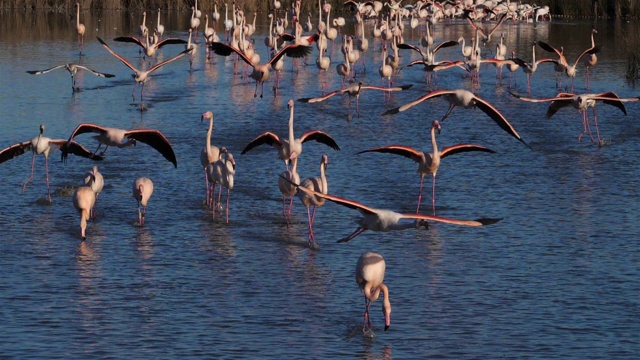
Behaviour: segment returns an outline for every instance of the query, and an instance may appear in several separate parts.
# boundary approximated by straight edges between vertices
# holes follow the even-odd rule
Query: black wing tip
[[[409,84],[407,85],[403,85],[399,87],[403,90],[406,90],[412,87],[413,85],[414,84]]]
[[[391,115],[396,114],[400,112],[400,107],[388,110],[381,114],[383,116],[387,115]]]
[[[496,223],[502,220],[504,218],[479,218],[481,219],[477,219],[474,221],[480,222],[483,226],[486,225],[491,225]]]
[[[312,98],[301,98],[296,100],[299,102],[306,103],[309,103]]]
[[[37,71],[26,71],[27,73],[32,74],[36,74],[40,71],[35,70]]]

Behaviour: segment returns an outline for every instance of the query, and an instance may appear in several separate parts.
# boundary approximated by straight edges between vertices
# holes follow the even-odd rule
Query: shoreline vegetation
[[[82,9],[99,10],[152,10],[159,9],[177,11],[189,11],[195,0],[0,0],[0,10],[63,11],[73,12],[76,1],[80,3]],[[640,18],[640,0],[541,0],[529,2],[542,6],[549,6],[552,16],[563,17],[585,17],[615,19],[635,19]],[[246,11],[271,11],[273,7],[273,0],[236,0],[237,4]],[[317,12],[317,0],[302,1],[302,12]],[[201,11],[213,12],[214,0],[201,0],[197,6]],[[328,0],[334,9],[340,9],[345,0]],[[282,1],[283,8],[289,8],[292,1]],[[225,1],[219,0],[217,5],[222,7]],[[349,11],[345,7],[344,12]]]

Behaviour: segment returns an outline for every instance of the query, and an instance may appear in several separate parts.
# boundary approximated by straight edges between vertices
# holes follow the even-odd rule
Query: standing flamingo
[[[83,241],[86,240],[86,233],[87,221],[90,217],[94,207],[96,200],[96,195],[94,191],[88,186],[79,186],[75,191],[73,195],[73,204],[80,216],[81,237]]]
[[[421,97],[414,101],[397,108],[386,111],[382,115],[396,114],[417,105],[423,101],[433,98],[442,97],[450,103],[449,107],[443,118],[439,121],[444,121],[455,107],[472,108],[477,107],[490,117],[505,131],[526,145],[524,141],[504,116],[492,105],[488,102],[476,96],[470,91],[463,89],[455,90],[437,90],[429,93]]]
[[[597,57],[596,52],[590,52],[588,56],[583,60],[584,65],[585,63],[586,71],[586,85],[588,89],[590,85],[590,79],[589,74],[590,68],[596,65],[597,61]],[[595,49],[596,47],[594,39],[594,34],[598,33],[597,32],[596,29],[592,29],[591,34],[591,49]]]
[[[139,27],[139,35],[142,37],[147,37],[149,34],[148,27],[147,29],[146,22],[146,12],[147,11],[143,12],[143,19],[142,23]]]
[[[162,37],[165,30],[165,26],[160,23],[160,13],[161,13],[160,9],[158,9],[157,22],[156,30],[159,36]]]
[[[383,86],[384,84],[384,78],[388,79],[387,87],[391,88],[392,84],[392,79],[391,79],[393,72],[393,68],[389,65],[386,63],[387,59],[387,49],[386,44],[383,48],[382,60],[382,64],[379,69],[379,74],[382,79]]]
[[[440,134],[441,128],[439,121],[434,120],[430,129],[433,152],[428,154],[410,147],[401,145],[393,145],[374,148],[358,152],[358,154],[369,152],[389,153],[403,156],[411,159],[419,164],[417,171],[421,177],[417,208],[416,213],[420,213],[420,207],[422,196],[422,191],[424,179],[427,174],[432,174],[432,200],[433,214],[436,214],[435,198],[436,174],[440,165],[440,160],[447,156],[459,153],[474,151],[480,151],[484,152],[495,153],[494,151],[482,146],[471,144],[459,144],[443,148],[442,150],[438,150],[435,135],[436,129]]]
[[[424,227],[428,229],[429,226],[427,221],[433,221],[465,226],[481,226],[493,224],[501,220],[484,218],[475,220],[459,220],[435,216],[419,214],[403,214],[388,210],[371,208],[353,200],[340,197],[315,191],[306,187],[298,186],[299,196],[303,193],[308,197],[316,199],[321,198],[359,211],[363,216],[356,221],[359,225],[355,231],[346,237],[337,241],[340,243],[349,241],[367,230],[386,232],[394,230],[401,230]],[[403,219],[412,219],[415,221],[408,223],[402,223]]]
[[[217,146],[211,146],[211,137],[213,129],[214,121],[213,113],[210,111],[208,111],[201,116],[201,123],[206,119],[210,120],[209,121],[209,126],[205,143],[205,147],[203,149],[200,154],[200,160],[205,172],[206,196],[207,204],[211,205],[213,196],[209,189],[209,182],[207,169],[208,165],[220,159],[223,153]]]
[[[132,193],[133,197],[137,200],[138,204],[138,223],[141,227],[144,225],[147,205],[150,198],[153,192],[154,188],[153,181],[145,177],[141,177],[134,180],[132,189]]]
[[[304,190],[298,192],[298,197],[307,209],[308,219],[308,232],[309,230],[308,244],[309,248],[316,247],[315,237],[313,231],[313,225],[317,208],[324,205],[326,199],[312,195],[315,193],[326,194],[328,193],[328,184],[325,173],[329,162],[327,153],[321,157],[320,168],[320,177],[307,178],[301,183],[297,187]],[[313,212],[309,209],[313,206]],[[281,178],[288,180],[282,176]],[[293,185],[298,185],[297,183]]]
[[[265,144],[270,145],[278,150],[278,158],[284,161],[287,171],[289,168],[289,161],[299,157],[302,152],[302,143],[313,140],[324,144],[335,150],[341,150],[333,138],[323,131],[317,130],[313,130],[303,133],[300,138],[295,138],[293,126],[294,114],[294,101],[289,99],[288,106],[290,111],[289,126],[289,134],[288,141],[271,132],[266,132],[258,136],[249,143],[243,150],[241,154],[245,154],[255,147]]]
[[[4,149],[0,150],[0,164],[15,157],[23,154],[30,150],[32,151],[32,155],[31,172],[29,177],[23,185],[22,192],[24,192],[28,183],[33,179],[34,173],[36,155],[44,154],[45,159],[45,170],[48,199],[51,203],[48,169],[48,159],[49,153],[59,147],[65,146],[68,153],[98,161],[102,160],[103,158],[92,153],[80,144],[74,141],[67,142],[65,139],[52,139],[43,135],[46,126],[43,123],[40,127],[40,132],[38,136],[31,139],[10,146]]]
[[[192,15],[190,21],[190,29],[192,29],[195,33],[195,38],[197,38],[198,30],[198,28],[200,24],[200,20],[197,14],[195,7],[192,7]]]
[[[215,162],[210,164],[207,168],[209,178],[213,185],[214,188],[216,184],[222,185],[221,186],[218,196],[218,204],[214,206],[213,217],[215,220],[215,212],[219,205],[221,206],[220,198],[221,198],[222,187],[227,188],[227,194],[225,210],[226,216],[226,223],[229,223],[229,204],[230,192],[234,186],[234,181],[236,164],[232,154],[229,152],[225,152],[223,157]]]
[[[372,331],[372,326],[369,314],[370,302],[378,300],[381,291],[383,294],[383,303],[382,308],[385,319],[385,325],[384,330],[387,331],[391,323],[390,317],[391,311],[391,306],[389,298],[389,291],[387,286],[383,283],[385,274],[386,266],[384,258],[380,254],[372,252],[366,252],[361,255],[358,260],[355,271],[355,275],[356,281],[362,293],[364,293],[366,305],[362,330],[362,332]]]
[[[180,53],[172,58],[159,63],[153,66],[147,70],[139,70],[123,57],[112,50],[110,48],[101,38],[97,37],[98,40],[109,53],[110,53],[133,71],[132,77],[135,81],[134,87],[132,93],[133,100],[135,101],[135,92],[136,84],[141,84],[141,90],[140,94],[141,102],[142,104],[144,85],[149,78],[149,75],[154,71],[165,65],[178,59],[183,56],[191,50],[185,50]]]
[[[84,44],[85,24],[80,23],[80,4],[76,2],[76,30],[78,37],[79,51],[80,55],[82,55],[82,51]]]
[[[81,69],[88,71],[93,74],[99,77],[110,78],[116,76],[112,74],[101,73],[87,67],[81,65],[68,63],[68,64],[59,65],[48,69],[31,71],[27,71],[27,73],[37,75],[44,74],[49,72],[60,68],[64,68],[71,74],[72,88],[72,92],[80,91],[80,89],[75,86],[75,76],[78,70]]]

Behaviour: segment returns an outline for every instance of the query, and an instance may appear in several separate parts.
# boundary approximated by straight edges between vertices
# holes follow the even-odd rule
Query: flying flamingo
[[[488,219],[484,218],[475,220],[458,220],[435,216],[419,214],[403,214],[388,210],[371,208],[355,201],[340,197],[315,191],[302,186],[298,186],[299,196],[304,192],[308,197],[325,199],[350,208],[358,210],[363,216],[356,221],[359,225],[355,231],[346,237],[338,241],[340,243],[349,241],[367,230],[386,232],[394,230],[403,230],[423,227],[428,228],[428,221],[444,222],[450,224],[466,226],[480,226],[494,224],[501,219]],[[400,222],[404,219],[413,219],[414,222],[407,223]]]
[[[590,55],[586,59],[590,59],[592,56],[597,58],[595,54],[601,50],[601,47],[593,45],[593,46],[583,51],[576,59],[573,65],[569,65],[563,53],[563,48],[558,49],[542,41],[538,41],[538,45],[545,50],[551,52],[555,52],[559,56],[559,60],[552,60],[557,65],[555,66],[564,67],[567,77],[571,78],[572,84],[572,90],[573,88],[573,81],[577,73],[576,69],[581,59],[585,56]]]
[[[532,54],[532,61],[529,63],[521,59],[517,58],[511,59],[515,62],[520,66],[525,74],[527,74],[527,89],[530,93],[530,83],[532,75],[536,72],[537,68],[540,63],[549,62],[555,62],[555,60],[546,58],[544,59],[536,60],[535,48],[537,43],[533,41]]]
[[[435,192],[436,174],[439,168],[441,159],[454,154],[473,151],[480,151],[484,152],[495,153],[494,151],[482,146],[471,144],[459,144],[443,148],[442,150],[438,150],[435,135],[436,129],[440,134],[441,128],[439,121],[434,120],[430,129],[433,152],[428,154],[410,147],[401,145],[394,145],[379,147],[358,152],[358,154],[369,152],[389,153],[403,156],[411,159],[419,164],[418,171],[421,177],[418,203],[416,213],[420,213],[420,207],[422,196],[422,190],[425,176],[432,173],[432,201],[433,213],[435,216]]]
[[[509,92],[514,96],[524,101],[533,102],[551,102],[546,114],[546,118],[550,118],[560,109],[567,106],[573,106],[581,114],[583,126],[583,130],[579,136],[577,141],[581,141],[581,137],[589,131],[590,133],[589,123],[587,115],[587,111],[590,106],[593,110],[594,121],[596,128],[599,146],[604,145],[600,138],[597,121],[597,116],[595,112],[595,106],[597,101],[601,101],[606,104],[614,106],[618,108],[626,115],[627,113],[623,103],[626,102],[633,102],[638,101],[640,97],[620,99],[615,92],[607,92],[596,94],[584,94],[558,93],[555,97],[538,99],[523,97],[512,92]],[[593,136],[591,139],[594,142]]]
[[[216,146],[211,146],[211,137],[213,129],[214,122],[213,113],[210,111],[208,111],[201,116],[201,121],[202,123],[205,119],[209,119],[209,126],[205,143],[205,147],[203,149],[200,154],[200,160],[203,167],[205,171],[205,182],[207,191],[206,196],[207,204],[211,204],[213,194],[209,191],[209,182],[207,169],[208,165],[220,159],[221,159],[223,152]],[[223,148],[225,151],[226,153],[226,148]]]
[[[406,110],[417,105],[423,101],[433,98],[442,97],[450,103],[449,108],[443,117],[440,121],[445,120],[456,106],[467,108],[472,108],[477,107],[490,117],[505,131],[526,145],[524,141],[504,116],[492,105],[488,102],[476,96],[470,91],[463,89],[455,90],[437,90],[429,93],[421,97],[414,101],[397,108],[386,111],[383,115],[395,114]]]
[[[83,241],[86,240],[86,234],[87,220],[89,220],[95,204],[96,200],[96,195],[94,191],[88,186],[79,186],[75,191],[73,195],[73,204],[80,216],[81,237]]]
[[[239,49],[219,42],[214,42],[210,44],[210,48],[217,54],[223,56],[228,56],[233,53],[235,53],[247,64],[253,68],[253,72],[249,76],[256,81],[254,97],[257,97],[257,90],[258,84],[261,84],[262,90],[260,97],[263,98],[264,82],[270,78],[269,69],[271,65],[277,62],[282,56],[286,55],[289,57],[300,58],[309,54],[313,50],[309,47],[298,44],[290,44],[282,49],[265,64],[253,64],[251,60]]]
[[[139,46],[144,50],[145,55],[149,57],[153,57],[156,53],[156,51],[166,45],[173,44],[185,44],[188,42],[184,40],[176,38],[168,38],[155,43],[150,43],[148,34],[145,38],[145,42],[143,42],[139,39],[135,37],[125,36],[114,38],[113,41],[120,42],[125,42],[137,44]]]
[[[359,117],[360,116],[359,107],[359,96],[363,90],[377,90],[389,93],[389,92],[400,91],[408,89],[412,87],[412,85],[405,85],[397,87],[390,88],[378,86],[367,85],[363,85],[362,82],[352,84],[346,88],[333,91],[324,95],[320,97],[314,98],[304,98],[298,99],[299,102],[308,103],[314,103],[321,102],[330,98],[334,96],[334,95],[347,93],[349,96],[349,112],[350,110],[352,96],[356,98],[356,111]]]
[[[207,172],[215,190],[215,185],[220,183],[221,187],[218,197],[218,205],[222,206],[220,200],[222,190],[222,186],[227,189],[227,194],[225,211],[226,215],[226,223],[229,223],[229,202],[230,192],[234,186],[234,181],[236,164],[232,154],[229,152],[225,152],[222,158],[210,164],[207,168]],[[213,213],[213,217],[215,220],[215,212],[218,206],[215,206]]]
[[[137,200],[138,204],[138,223],[141,227],[144,225],[147,205],[150,198],[153,192],[154,188],[152,180],[145,177],[141,177],[134,180],[132,189],[132,193],[133,197]]]
[[[24,192],[28,183],[33,179],[34,173],[36,155],[44,154],[45,158],[45,169],[47,189],[48,199],[51,203],[48,169],[48,159],[49,153],[59,147],[66,146],[66,151],[72,154],[98,161],[102,160],[103,158],[94,154],[77,142],[72,141],[67,144],[67,140],[63,139],[52,139],[44,136],[45,125],[43,123],[40,127],[40,134],[36,137],[10,146],[4,149],[0,150],[0,164],[6,161],[23,154],[30,150],[32,151],[32,155],[31,172],[29,177],[23,185],[22,192]]]
[[[109,146],[113,146],[122,148],[134,145],[139,141],[149,145],[160,153],[177,168],[177,161],[174,152],[170,143],[160,131],[151,129],[143,129],[127,130],[108,127],[104,127],[90,123],[83,123],[78,125],[69,138],[70,143],[74,137],[82,134],[91,132],[99,135],[92,136],[100,143],[93,154],[95,155],[102,145],[106,146],[100,155],[104,155]],[[69,149],[66,144],[61,147],[63,154],[64,159]]]
[[[308,244],[309,248],[316,247],[315,237],[313,231],[313,225],[317,208],[325,204],[325,199],[320,197],[314,196],[315,193],[323,194],[327,194],[328,190],[328,184],[325,173],[329,162],[327,153],[321,157],[320,168],[320,177],[308,178],[298,185],[298,183],[291,183],[303,191],[298,191],[298,197],[307,209],[308,219],[308,232],[309,230]],[[285,177],[280,177],[288,181],[290,180]],[[313,205],[313,211],[309,210]]]
[[[495,32],[500,25],[505,21],[507,17],[507,13],[503,13],[505,14],[502,14],[497,23],[491,30],[484,30],[476,25],[471,18],[467,16],[467,19],[472,27],[477,31],[480,36],[482,36],[482,40],[484,44],[488,43],[491,39],[491,35]]]
[[[78,70],[81,69],[88,71],[93,74],[99,77],[110,78],[116,76],[112,74],[102,73],[81,65],[69,63],[67,64],[59,65],[54,67],[42,70],[27,71],[27,73],[37,75],[44,74],[49,72],[60,68],[64,68],[71,74],[72,88],[73,93],[74,92],[81,90],[75,86],[75,76]]]
[[[85,186],[90,187],[95,194],[95,200],[96,202],[104,186],[104,179],[102,175],[99,171],[97,166],[93,166],[92,171],[88,172],[86,178],[85,176],[84,182]],[[93,205],[90,213],[91,217],[94,218]]]
[[[81,23],[80,22],[80,4],[76,2],[76,29],[78,37],[79,51],[81,56],[84,43],[85,25]]]
[[[323,131],[317,130],[313,130],[303,133],[300,138],[295,138],[293,126],[294,112],[294,101],[289,99],[288,106],[290,111],[289,126],[289,136],[288,141],[271,132],[266,132],[258,136],[249,143],[243,150],[241,154],[245,154],[255,147],[265,144],[270,145],[278,150],[278,158],[284,161],[287,169],[289,169],[289,161],[299,157],[302,152],[302,143],[313,140],[324,144],[335,150],[341,150],[333,138]]]
[[[383,294],[383,303],[382,308],[385,319],[385,325],[384,330],[387,331],[391,323],[390,319],[391,307],[388,287],[383,283],[386,266],[384,258],[380,254],[372,252],[366,252],[361,255],[358,260],[355,271],[355,275],[356,281],[362,293],[364,293],[366,305],[362,330],[362,332],[372,331],[372,326],[369,314],[369,309],[371,302],[378,299],[381,291]]]
[[[298,158],[294,158],[292,161],[292,166],[290,170],[286,170],[280,174],[280,176],[278,179],[278,186],[283,196],[283,207],[282,214],[288,224],[289,224],[293,205],[293,198],[297,192],[297,188],[290,183],[300,184],[300,177],[297,171],[297,166]],[[287,205],[287,199],[289,200]]]
[[[101,38],[97,37],[98,41],[103,45],[106,50],[122,62],[133,71],[132,77],[136,82],[133,89],[132,93],[133,101],[135,101],[135,90],[136,84],[141,84],[141,90],[140,94],[141,102],[142,104],[143,91],[145,82],[149,79],[149,75],[154,71],[165,65],[178,59],[190,51],[189,50],[185,50],[180,53],[172,58],[159,63],[147,70],[143,71],[136,68],[128,61],[123,57],[112,50],[110,48]]]

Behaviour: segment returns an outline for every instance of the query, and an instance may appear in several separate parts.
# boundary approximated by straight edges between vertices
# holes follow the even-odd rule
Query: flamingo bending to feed
[[[88,186],[79,186],[75,191],[73,195],[73,204],[80,216],[81,237],[83,241],[86,240],[86,233],[87,221],[91,216],[92,211],[96,201],[96,193]]]
[[[22,192],[24,192],[28,183],[33,179],[34,173],[36,155],[44,154],[45,158],[45,169],[47,189],[48,199],[51,203],[48,169],[48,159],[49,153],[59,147],[66,147],[66,152],[79,156],[98,161],[102,160],[103,158],[92,153],[82,145],[74,141],[67,142],[67,139],[52,139],[43,135],[46,126],[43,123],[40,127],[40,134],[36,137],[10,146],[4,149],[0,150],[0,164],[6,161],[23,154],[31,150],[33,154],[32,158],[31,171],[30,175],[23,185]]]
[[[455,90],[437,90],[426,94],[414,101],[397,108],[386,111],[381,115],[395,114],[406,110],[426,100],[438,97],[442,97],[450,103],[449,108],[443,117],[440,121],[445,120],[456,106],[467,108],[472,108],[477,107],[491,118],[505,131],[526,145],[524,141],[504,116],[492,105],[488,102],[478,97],[468,90],[461,89]]]
[[[110,78],[116,76],[112,74],[102,73],[81,65],[69,63],[61,65],[42,70],[27,71],[27,73],[37,75],[44,74],[49,72],[60,68],[64,68],[71,74],[72,88],[73,92],[79,91],[79,88],[76,88],[75,83],[75,76],[78,70],[81,69],[88,71],[93,74],[99,77]]]
[[[502,219],[491,219],[483,218],[475,220],[459,220],[435,216],[420,214],[402,214],[390,210],[370,208],[356,201],[328,194],[324,194],[307,188],[302,186],[298,186],[299,193],[306,193],[306,196],[325,199],[347,207],[358,210],[363,216],[357,220],[359,226],[355,231],[346,237],[337,241],[340,243],[349,241],[367,230],[386,232],[394,230],[401,230],[424,227],[428,229],[429,226],[427,221],[433,221],[465,226],[481,226],[493,224]],[[415,222],[405,223],[401,222],[404,219],[413,219]]]
[[[211,135],[212,135],[214,120],[212,111],[208,111],[201,116],[201,123],[206,119],[210,120],[209,121],[209,126],[205,143],[205,147],[203,149],[200,154],[200,160],[205,172],[206,196],[207,204],[211,205],[212,200],[213,196],[209,189],[209,182],[207,168],[210,164],[220,159],[221,159],[223,153],[226,152],[226,147],[221,149],[216,146],[211,145]]]
[[[191,50],[185,50],[180,53],[172,58],[159,63],[147,70],[143,71],[136,68],[128,61],[123,57],[112,50],[110,48],[101,38],[97,37],[98,41],[103,45],[106,50],[122,62],[133,71],[132,77],[136,82],[133,89],[132,94],[133,99],[135,102],[135,90],[136,84],[141,84],[141,88],[140,97],[142,102],[143,91],[145,82],[149,79],[149,75],[154,71],[165,65],[178,59],[183,56]]]
[[[254,97],[257,97],[257,90],[258,84],[261,84],[262,90],[260,97],[263,98],[264,86],[264,82],[270,78],[269,69],[271,65],[276,63],[282,56],[287,55],[288,57],[299,58],[303,57],[309,54],[312,50],[310,47],[298,44],[290,44],[282,49],[265,64],[255,64],[239,49],[220,42],[212,42],[210,45],[210,49],[215,53],[222,56],[228,56],[235,53],[247,64],[253,68],[253,72],[249,76],[256,81]]]
[[[96,202],[104,186],[104,179],[102,175],[99,171],[97,166],[93,166],[92,171],[88,172],[86,178],[85,176],[84,182],[85,186],[90,187],[95,194],[95,200]],[[89,215],[93,218],[94,217],[93,205]]]
[[[278,150],[278,158],[284,161],[287,171],[289,168],[289,161],[299,157],[302,151],[302,143],[313,140],[324,144],[335,150],[341,150],[333,138],[323,131],[317,130],[313,130],[303,133],[300,138],[295,138],[293,126],[294,112],[294,101],[289,99],[288,106],[290,111],[289,126],[289,135],[288,140],[280,138],[279,136],[271,132],[266,132],[258,136],[249,143],[243,150],[241,154],[245,154],[252,149],[260,145],[266,144],[272,146]]]
[[[134,180],[132,189],[132,193],[133,197],[137,200],[138,204],[138,224],[142,226],[144,225],[147,205],[150,198],[153,192],[154,188],[153,181],[145,177],[141,177]]]
[[[385,260],[380,254],[372,252],[366,252],[361,255],[358,260],[355,271],[355,275],[356,281],[362,293],[364,293],[366,304],[362,332],[372,331],[372,326],[369,314],[370,302],[378,300],[381,291],[383,294],[383,302],[382,309],[385,319],[385,325],[384,330],[387,331],[391,323],[390,317],[391,311],[391,306],[389,298],[389,291],[387,286],[383,283],[386,267]]]
[[[347,93],[349,96],[349,110],[351,105],[351,100],[354,96],[356,99],[356,111],[359,117],[360,116],[359,107],[359,96],[363,90],[377,90],[389,93],[396,91],[402,91],[408,89],[412,87],[412,85],[405,85],[391,88],[379,86],[363,85],[362,82],[352,84],[346,88],[333,91],[328,93],[323,96],[315,98],[304,98],[298,99],[299,102],[308,103],[314,103],[321,102],[330,98],[335,95]]]
[[[225,211],[226,215],[226,223],[229,223],[229,202],[230,192],[234,186],[234,181],[236,164],[232,154],[225,151],[224,157],[210,164],[207,168],[208,175],[213,187],[213,195],[215,195],[215,185],[219,183],[221,187],[218,196],[218,205],[215,206],[213,212],[213,219],[215,219],[215,212],[217,208],[221,204],[220,200],[223,187],[227,189],[227,194]]]
[[[439,121],[434,119],[431,128],[431,141],[433,149],[432,153],[426,154],[411,147],[400,145],[393,145],[374,148],[358,152],[358,154],[369,152],[389,153],[403,156],[411,159],[419,164],[418,171],[421,177],[418,203],[416,213],[420,213],[420,207],[422,196],[422,191],[424,179],[427,174],[432,174],[432,201],[433,213],[435,216],[435,192],[436,174],[440,165],[440,160],[450,155],[466,152],[475,151],[479,151],[491,153],[495,153],[495,151],[482,146],[471,144],[459,144],[443,148],[442,150],[438,150],[435,135],[436,129],[440,134],[441,128]]]
[[[283,207],[282,214],[286,221],[288,226],[289,222],[290,224],[290,220],[293,204],[293,199],[297,192],[297,188],[290,183],[300,184],[300,177],[297,171],[297,166],[298,158],[294,158],[292,161],[292,166],[290,170],[286,170],[280,174],[280,176],[278,179],[278,186],[283,196]],[[289,200],[287,206],[287,199]]]
[[[598,129],[597,116],[595,112],[595,106],[597,101],[601,101],[606,104],[614,106],[620,109],[626,116],[627,112],[623,102],[633,102],[638,101],[640,97],[620,99],[615,92],[607,92],[596,94],[584,94],[558,93],[555,97],[536,99],[521,96],[510,91],[510,94],[524,101],[533,102],[551,102],[546,114],[546,118],[550,118],[560,109],[567,106],[573,106],[581,114],[583,126],[583,130],[579,136],[577,141],[581,141],[581,137],[585,134],[590,131],[589,123],[587,115],[587,111],[590,106],[593,110],[594,121],[596,128],[599,146],[603,145]],[[595,142],[592,136],[591,138],[592,142]]]
[[[93,137],[100,143],[93,154],[95,155],[102,145],[106,146],[100,155],[104,155],[109,146],[113,146],[122,148],[134,145],[139,141],[149,145],[160,153],[177,168],[177,161],[174,152],[170,143],[167,139],[160,131],[151,129],[141,129],[127,130],[108,127],[104,127],[90,123],[83,123],[78,125],[69,138],[68,142],[72,142],[73,138],[79,135],[90,132],[99,134]],[[66,158],[66,153],[69,151],[66,143],[61,149],[63,152],[63,159]]]

